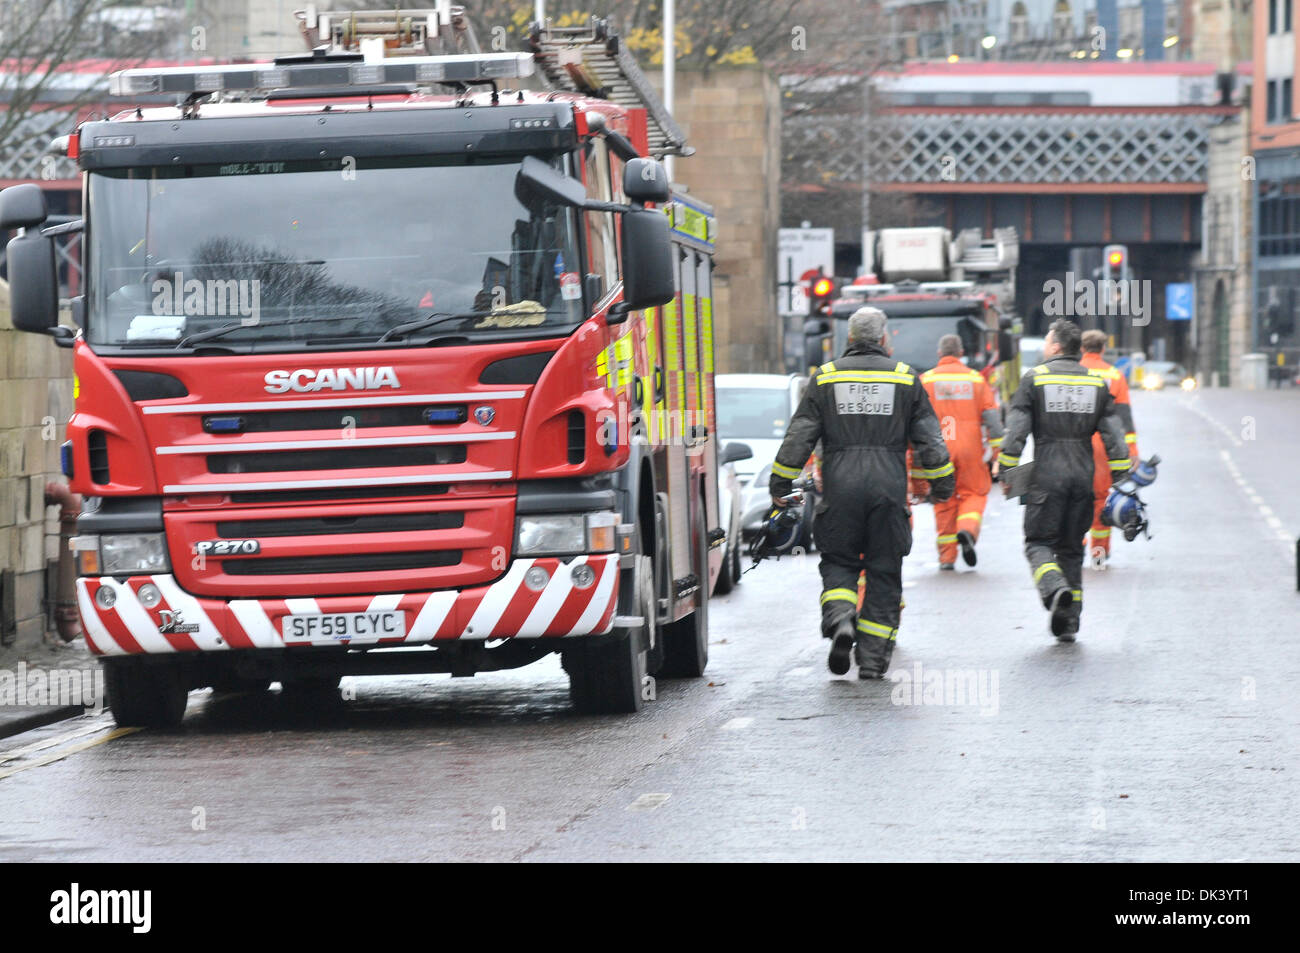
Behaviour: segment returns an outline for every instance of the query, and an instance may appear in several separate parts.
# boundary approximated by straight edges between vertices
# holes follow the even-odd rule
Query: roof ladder
[[[655,89],[621,39],[610,31],[606,20],[594,17],[587,26],[562,28],[534,23],[528,42],[540,71],[552,89],[606,99],[624,106],[645,108],[647,115],[649,153],[658,159],[666,155],[689,156],[696,150],[686,144],[684,134],[668,112]]]

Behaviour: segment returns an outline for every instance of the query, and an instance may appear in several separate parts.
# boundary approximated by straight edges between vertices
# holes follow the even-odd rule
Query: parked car
[[[752,457],[736,461],[735,468],[741,489],[741,525],[744,538],[748,540],[757,535],[770,508],[771,498],[768,489],[771,467],[808,380],[806,376],[770,374],[726,374],[715,377],[719,437],[725,447],[726,441],[741,441],[751,449]],[[806,519],[797,545],[810,549],[813,505],[805,507]]]
[[[730,442],[723,445],[719,461],[719,508],[721,527],[726,534],[726,547],[722,569],[716,581],[714,590],[716,594],[728,594],[739,581],[743,571],[742,558],[744,543],[740,527],[742,523],[742,489],[736,470],[736,463],[752,458],[752,450],[746,443]]]

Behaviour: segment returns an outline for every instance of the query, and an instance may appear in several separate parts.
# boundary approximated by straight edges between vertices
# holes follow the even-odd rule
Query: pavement
[[[61,704],[46,690],[52,682],[45,674],[52,672],[69,673],[76,672],[79,683],[95,686],[94,674],[99,666],[80,638],[71,643],[64,643],[53,636],[47,636],[48,640],[38,644],[0,648],[0,740],[82,714],[87,708],[81,704]],[[17,702],[40,699],[39,704],[21,704]],[[36,685],[40,685],[44,695],[38,695]]]
[[[634,717],[575,715],[558,661],[463,680],[439,676],[344,680],[345,698],[320,710],[297,710],[276,692],[235,697],[194,692],[184,726],[175,733],[117,730],[107,714],[80,716],[0,744],[0,861],[45,860],[471,860],[475,861],[658,860],[1262,861],[1300,858],[1293,806],[1300,801],[1300,656],[1292,644],[1297,608],[1295,540],[1300,514],[1293,476],[1300,461],[1300,392],[1135,393],[1141,452],[1163,457],[1158,481],[1147,491],[1153,538],[1116,542],[1110,569],[1087,571],[1080,642],[1060,645],[1050,637],[1021,549],[1019,505],[991,498],[975,570],[938,573],[929,508],[917,509],[913,552],[905,564],[905,613],[889,681],[830,676],[818,634],[816,555],[764,563],[711,607],[711,662],[704,680],[656,682],[656,700]]]

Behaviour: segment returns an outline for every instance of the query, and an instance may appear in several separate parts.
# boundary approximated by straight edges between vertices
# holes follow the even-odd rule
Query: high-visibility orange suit
[[[1102,524],[1100,515],[1112,483],[1112,473],[1100,435],[1093,434],[1094,475],[1094,515],[1087,552],[1095,560],[1103,560],[1109,555],[1111,528]],[[1124,430],[1125,440],[1132,460],[1138,457],[1137,441],[1131,408],[1129,388],[1124,373],[1104,361],[1101,354],[1084,351],[1080,362],[1090,373],[1106,379]]]
[[[957,356],[942,356],[935,368],[921,375],[921,380],[930,398],[956,474],[956,491],[951,499],[934,504],[940,565],[955,564],[960,533],[969,533],[971,546],[977,540],[991,482],[989,470],[984,455],[987,435],[987,445],[995,449],[1001,445],[1003,430],[995,396],[983,375],[968,367]],[[968,563],[974,565],[972,548]],[[914,479],[924,475],[913,470]]]

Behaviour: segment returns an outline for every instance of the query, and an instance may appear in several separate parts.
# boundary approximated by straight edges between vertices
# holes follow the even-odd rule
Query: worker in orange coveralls
[[[1133,420],[1128,383],[1122,372],[1103,360],[1102,355],[1108,341],[1104,331],[1094,329],[1083,332],[1081,345],[1082,353],[1080,362],[1090,373],[1106,379],[1124,430],[1124,435],[1131,460],[1138,459],[1137,439]],[[1109,555],[1111,528],[1101,522],[1100,515],[1111,486],[1112,474],[1105,449],[1099,434],[1093,434],[1094,475],[1094,496],[1093,521],[1088,549],[1094,568],[1104,569]]]
[[[948,501],[934,503],[940,570],[954,571],[958,547],[967,566],[976,566],[976,544],[991,482],[985,451],[986,445],[996,450],[1001,445],[1003,430],[993,390],[982,375],[962,363],[963,347],[958,335],[947,334],[938,343],[939,362],[933,369],[921,375],[921,381],[931,399],[950,458],[956,468],[956,492]]]

